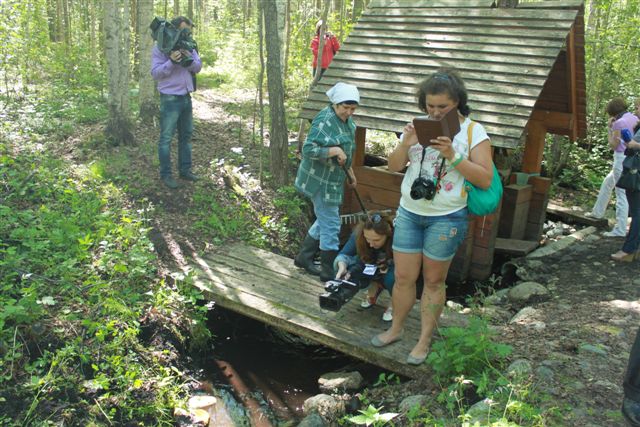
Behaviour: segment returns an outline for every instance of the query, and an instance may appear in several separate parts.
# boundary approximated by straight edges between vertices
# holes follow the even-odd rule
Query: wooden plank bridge
[[[304,273],[293,265],[293,260],[267,251],[237,243],[201,257],[195,257],[193,266],[197,275],[196,285],[203,290],[205,296],[221,306],[359,359],[411,378],[429,374],[429,368],[427,364],[418,367],[405,364],[406,358],[419,336],[419,305],[414,306],[408,317],[405,327],[404,340],[383,348],[374,348],[370,343],[371,337],[387,329],[390,325],[380,319],[385,308],[379,305],[369,309],[360,309],[361,296],[357,295],[338,312],[332,312],[320,308],[318,296],[323,292],[323,284],[315,278]],[[452,321],[445,310],[440,324],[445,326]]]

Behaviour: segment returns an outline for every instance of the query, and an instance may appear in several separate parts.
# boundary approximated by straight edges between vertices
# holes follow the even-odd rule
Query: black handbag
[[[640,152],[636,151],[630,155],[626,156],[623,162],[623,170],[621,175],[616,184],[616,187],[624,189],[628,191],[640,191]]]

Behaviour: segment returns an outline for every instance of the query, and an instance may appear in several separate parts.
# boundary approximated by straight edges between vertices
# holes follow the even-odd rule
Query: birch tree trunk
[[[131,132],[131,124],[128,117],[129,109],[129,47],[130,43],[129,18],[129,9],[128,2],[122,2],[122,8],[120,0],[104,0],[104,11],[105,53],[107,65],[108,95],[107,101],[109,112],[109,117],[105,130],[107,138],[115,145],[126,143],[132,143],[133,136]]]
[[[268,0],[262,0],[262,6],[264,15],[265,37],[267,56],[267,81],[271,122],[270,131],[270,150],[271,170],[275,186],[284,186],[288,184],[288,142],[284,106],[284,93],[281,70],[280,57],[280,39],[278,35],[277,20],[277,6],[275,2]]]
[[[151,66],[151,52],[154,44],[148,24],[154,16],[153,3],[148,0],[138,0],[138,31],[139,42],[138,59],[140,72],[138,77],[139,87],[139,105],[140,103],[139,115],[142,122],[150,124],[159,111],[159,104],[155,88],[155,82],[150,74]]]

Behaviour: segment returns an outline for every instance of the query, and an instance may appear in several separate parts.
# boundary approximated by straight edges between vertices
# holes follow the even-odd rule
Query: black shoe
[[[185,180],[192,181],[197,181],[201,178],[189,171],[188,172],[182,173],[180,173],[180,177]]]
[[[165,185],[166,186],[171,189],[176,189],[180,186],[179,185],[172,176],[169,176],[162,178],[162,181]]]
[[[307,234],[301,246],[298,254],[294,259],[294,266],[305,269],[309,274],[317,276],[320,274],[320,267],[314,264],[314,258],[316,253],[319,249],[319,241]]]
[[[621,410],[624,417],[629,425],[635,427],[640,427],[640,403],[633,400],[625,397],[623,400],[623,402]]]
[[[320,281],[325,282],[334,279],[336,274],[333,267],[333,263],[339,251],[332,250],[330,251],[321,251],[321,264]]]

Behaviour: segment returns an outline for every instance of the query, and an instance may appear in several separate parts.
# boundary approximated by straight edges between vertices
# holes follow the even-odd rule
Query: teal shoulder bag
[[[478,216],[482,216],[487,215],[493,212],[497,209],[503,194],[503,187],[497,169],[492,160],[493,170],[493,177],[489,188],[483,189],[475,186],[465,179],[464,185],[467,195],[467,207],[470,214]],[[471,122],[468,128],[469,158],[471,153],[472,133],[472,129],[476,122]]]

